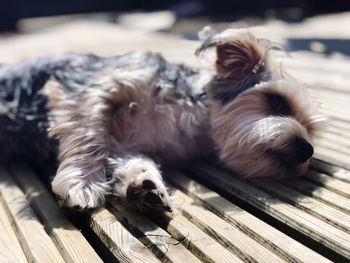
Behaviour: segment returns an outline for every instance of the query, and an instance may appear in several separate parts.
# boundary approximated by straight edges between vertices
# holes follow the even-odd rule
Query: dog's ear
[[[199,34],[199,36],[203,41],[202,45],[197,49],[196,54],[197,55],[209,48],[215,47],[217,56],[215,65],[218,77],[221,78],[226,78],[238,80],[242,80],[248,75],[257,73],[266,67],[268,50],[275,47],[270,41],[255,38],[248,30],[242,29],[232,29],[226,30],[220,33],[217,33],[207,26]]]

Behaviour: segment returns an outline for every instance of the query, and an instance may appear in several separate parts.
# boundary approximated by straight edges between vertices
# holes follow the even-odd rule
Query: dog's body
[[[36,160],[44,161],[58,152],[59,167],[52,184],[54,192],[68,205],[89,208],[102,205],[108,194],[113,193],[140,208],[148,207],[171,210],[171,204],[157,164],[173,165],[198,156],[207,155],[217,149],[221,158],[227,165],[248,176],[260,176],[299,175],[305,171],[313,151],[309,142],[314,134],[319,117],[314,102],[300,85],[291,81],[284,80],[282,75],[271,67],[267,58],[268,46],[248,33],[227,32],[208,35],[200,50],[216,45],[217,53],[216,74],[167,63],[159,54],[134,52],[120,57],[102,58],[91,55],[70,54],[0,67],[0,145],[8,144],[9,148],[2,152],[2,158],[15,156],[32,160],[34,155]]]

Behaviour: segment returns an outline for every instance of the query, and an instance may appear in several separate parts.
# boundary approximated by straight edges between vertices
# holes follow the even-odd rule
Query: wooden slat
[[[92,229],[95,233],[101,240],[116,258],[119,262],[132,263],[130,262],[141,263],[156,263],[160,262],[140,241],[136,238],[116,219],[114,215],[104,208],[101,209],[90,214],[90,225]]]
[[[318,254],[271,226],[240,208],[222,197],[216,193],[208,189],[202,185],[190,179],[179,172],[172,171],[167,174],[167,179],[181,189],[185,191],[198,202],[199,202],[235,226],[279,255],[289,261],[298,262],[329,262],[329,260]]]
[[[45,263],[50,262],[64,262],[64,261],[51,239],[45,231],[43,226],[39,221],[30,207],[22,191],[19,189],[11,178],[8,172],[2,167],[0,167],[0,191],[3,204],[5,205],[11,216],[12,223],[16,229],[18,238],[27,258],[31,262],[41,262]]]
[[[322,103],[321,105],[330,110],[334,110],[334,112],[342,113],[346,113],[350,110],[346,108],[348,99],[350,98],[350,93],[340,92],[329,91],[317,89],[312,89],[312,93],[316,95]],[[342,112],[341,110],[343,107],[344,111]],[[335,107],[330,107],[333,106]]]
[[[7,263],[16,262],[27,262],[23,251],[16,237],[16,235],[4,207],[0,201],[0,234],[1,232],[0,239],[0,262],[9,262]]]
[[[295,79],[316,87],[319,89],[331,90],[331,89],[340,91],[341,92],[346,92],[349,90],[347,85],[340,79],[336,79],[336,84],[334,83],[335,81],[316,73],[312,74],[312,73],[294,69],[287,68],[287,72],[291,74]]]
[[[332,119],[333,118],[328,118],[328,126],[326,125],[327,129],[330,126],[334,127],[335,129],[340,130],[350,131],[350,123],[339,120],[334,118]]]
[[[323,111],[326,116],[334,117],[339,119],[345,122],[349,121],[349,109],[348,111],[346,107],[347,107],[345,102],[343,103],[341,98],[337,98],[331,99],[325,97],[321,97],[318,99],[322,102],[321,107],[321,111]]]
[[[324,62],[324,58],[312,59],[312,61],[307,61],[310,59],[298,54],[298,57],[294,57],[290,58],[283,56],[280,60],[283,64],[286,69],[291,72],[296,71],[303,71],[307,70],[307,72],[311,72],[311,74],[323,74],[328,77],[329,81],[336,78],[339,79],[344,79],[349,81],[349,73],[350,75],[348,64],[349,66],[349,61],[334,60],[328,59],[326,64],[321,62]],[[348,90],[346,89],[343,91],[348,92]],[[334,90],[333,88],[329,90]],[[333,65],[331,66],[327,64]],[[296,55],[296,53],[293,54]],[[325,65],[327,66],[322,66]]]
[[[345,122],[349,122],[350,120],[350,116],[345,112],[341,111],[341,108],[338,108],[338,107],[331,104],[331,105],[325,103],[322,105],[321,112],[324,112],[325,115],[328,116],[341,120]]]
[[[333,177],[343,181],[348,182],[350,183],[350,171],[322,161],[315,159],[313,159],[311,163],[311,166],[312,168],[325,173]]]
[[[287,180],[277,182],[270,180],[254,180],[253,184],[261,189],[268,192],[297,207],[307,212],[316,216],[324,221],[337,227],[342,230],[346,233],[350,233],[350,215],[312,198],[304,195],[292,189],[293,183],[293,179],[286,179],[291,182],[287,183],[291,188],[284,186],[284,182]]]
[[[350,126],[346,124],[348,123],[344,121],[337,118],[333,118],[329,116],[325,116],[327,117],[327,120],[325,130],[332,129],[338,132],[338,133],[341,132],[341,133],[348,132],[350,131]]]
[[[298,80],[306,83],[310,85],[315,85],[318,89],[335,90],[342,92],[346,92],[348,91],[348,87],[346,83],[345,81],[344,83],[344,77],[337,78],[331,78],[325,74],[325,75],[314,73],[307,71],[300,70],[293,68],[288,68],[288,73],[292,75],[294,78]]]
[[[349,156],[338,152],[335,150],[331,149],[318,145],[317,144],[314,148],[315,151],[314,158],[333,163],[334,164],[345,169],[350,169]]]
[[[345,142],[342,145],[331,137],[334,137],[324,133],[316,138],[315,143],[318,146],[322,146],[322,147],[330,149],[346,156],[350,154],[350,145],[346,145],[349,143]],[[341,139],[343,140],[345,139],[343,138]],[[341,140],[340,139],[336,139],[339,140]]]
[[[348,130],[341,128],[334,127],[331,123],[329,124],[332,126],[327,126],[326,131],[322,131],[324,132],[320,135],[324,138],[328,138],[336,142],[340,142],[342,140],[348,142],[349,142],[350,138],[350,135]],[[334,139],[335,138],[337,139]]]
[[[133,232],[138,235],[140,240],[149,248],[160,258],[164,261],[168,261],[176,263],[179,262],[189,262],[198,263],[201,261],[196,257],[188,250],[177,240],[164,230],[148,218],[142,215],[136,211],[123,207],[114,202],[110,202],[109,208],[117,219],[125,225]]]
[[[341,113],[340,109],[345,107],[347,106],[347,102],[350,96],[350,94],[341,92],[327,91],[318,89],[314,89],[310,92],[317,97],[321,103],[321,106],[327,106],[324,108],[328,109],[332,109],[336,111],[334,112],[338,112]],[[346,111],[347,113],[347,109],[343,109]],[[331,107],[331,106],[335,106],[336,107]]]
[[[285,260],[275,254],[241,231],[236,227],[231,225],[218,216],[202,207],[198,203],[196,204],[193,199],[186,195],[178,189],[173,188],[177,207],[189,220],[209,234],[224,246],[232,251],[245,261],[256,262],[285,262]]]
[[[340,136],[336,134],[327,132],[323,132],[323,133],[316,137],[316,144],[320,144],[326,147],[328,147],[336,150],[343,153],[348,154],[350,153],[350,141],[347,141],[345,137],[344,139],[344,136]]]
[[[289,186],[294,189],[296,189],[300,192],[318,199],[335,207],[349,213],[350,211],[350,199],[347,198],[322,187],[320,187],[302,178],[293,178],[293,180],[286,180],[285,179],[284,184]]]
[[[339,122],[349,122],[348,117],[349,116],[345,116],[341,114],[339,114],[333,111],[334,110],[325,109],[325,107],[323,107],[323,109],[321,111],[327,118],[331,120],[335,120]]]
[[[347,105],[350,100],[350,95],[349,90],[340,92],[331,89],[327,90],[323,90],[318,87],[313,90],[314,95],[318,96],[322,102],[322,110],[330,119],[327,123],[331,128],[332,133],[327,131],[327,124],[324,128],[324,131],[316,141],[315,154],[316,158],[333,163],[345,169],[350,169],[349,155],[350,153],[350,146],[345,137],[338,134],[348,133],[350,128],[349,121],[349,111]],[[322,76],[327,79],[327,75]]]
[[[321,111],[328,119],[329,120],[337,120],[337,121],[345,123],[350,121],[349,115],[345,113],[339,112],[333,108],[339,106],[336,106],[324,104],[321,109]],[[346,127],[347,129],[347,126]]]
[[[335,178],[333,178],[330,176],[317,172],[312,172],[312,171],[305,175],[305,179],[306,178],[321,185],[326,188],[338,193],[346,197],[350,198],[350,183],[344,182]]]
[[[346,108],[347,104],[347,100],[348,101],[350,97],[350,93],[337,92],[314,89],[313,92],[317,97],[321,103],[321,108],[329,110],[334,110],[332,111],[342,114],[342,113],[346,113],[350,112],[348,108]],[[341,111],[342,107],[344,111]]]
[[[335,102],[337,101],[331,102],[329,101],[324,98],[320,98],[321,102],[322,100],[321,111],[323,111],[324,112],[326,116],[334,117],[346,122],[350,120],[347,110],[342,110],[341,103],[340,104],[340,105]],[[346,105],[342,106],[345,107],[345,106]]]
[[[289,204],[285,203],[279,199],[265,192],[260,190],[228,173],[201,162],[200,164],[192,165],[191,172],[204,181],[222,189],[227,193],[250,204],[298,231],[333,250],[350,260],[350,236],[343,231],[338,229],[311,215]]]
[[[166,216],[158,217],[154,218],[155,221],[169,232],[173,237],[181,242],[188,249],[199,258],[202,262],[215,263],[224,263],[239,262],[243,262],[242,260],[222,246],[212,238],[203,231],[197,227],[184,217],[178,210],[173,212],[171,216]]]
[[[328,127],[324,129],[322,133],[320,134],[320,138],[328,139],[333,142],[338,144],[339,146],[342,145],[342,147],[347,151],[345,152],[350,152],[350,141],[347,139],[350,139],[350,135],[348,130],[331,126],[330,128],[328,125]]]
[[[310,71],[314,73],[320,73],[326,75],[335,75],[341,77],[349,77],[349,60],[344,59],[340,58],[341,59],[332,58],[334,59],[325,58],[324,56],[311,52],[294,52],[290,55],[286,55],[285,53],[278,51],[273,51],[273,57],[281,63],[287,68],[292,68],[296,70],[305,71]],[[268,29],[268,26],[265,28]],[[327,63],[323,62],[327,61]]]
[[[11,166],[11,173],[14,177],[29,201],[30,205],[34,208],[50,235],[55,241],[59,248],[64,258],[67,262],[102,262],[102,261],[78,229],[67,219],[59,208],[57,202],[28,167],[22,166]]]
[[[253,262],[285,262],[284,260],[273,253],[269,250],[258,243],[243,232],[224,221],[214,214],[197,205],[197,206],[193,204],[192,200],[178,190],[173,193],[179,197],[178,203],[179,208],[186,217],[193,223],[211,235],[223,245],[239,255],[243,260]]]
[[[328,116],[327,112],[322,113],[325,115],[325,121],[321,130],[322,133],[341,134],[346,138],[350,137],[349,136],[348,132],[350,131],[350,127],[346,122],[346,121],[335,118],[332,118],[332,116]]]

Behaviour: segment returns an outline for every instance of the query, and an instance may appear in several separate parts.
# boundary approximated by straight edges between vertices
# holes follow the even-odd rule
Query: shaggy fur
[[[210,48],[217,48],[216,73],[169,64],[159,54],[134,52],[119,57],[103,58],[90,55],[68,54],[2,66],[0,70],[0,144],[10,145],[6,151],[1,150],[2,159],[17,158],[41,163],[58,156],[59,165],[52,184],[53,190],[65,205],[72,207],[91,208],[103,205],[107,195],[112,194],[142,210],[147,208],[172,210],[171,203],[162,178],[159,165],[171,165],[190,160],[195,157],[208,155],[216,151],[225,164],[245,176],[296,176],[305,172],[313,152],[312,141],[321,119],[316,104],[301,84],[287,79],[274,67],[269,57],[269,50],[274,47],[268,41],[257,39],[247,31],[226,30],[220,34],[206,28],[202,33],[203,43],[197,51],[197,55]]]

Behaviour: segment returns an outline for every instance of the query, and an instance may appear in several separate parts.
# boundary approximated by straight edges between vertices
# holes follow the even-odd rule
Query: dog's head
[[[209,86],[210,109],[211,113],[212,136],[217,146],[221,160],[228,166],[246,176],[272,176],[277,177],[302,175],[306,170],[314,151],[313,146],[313,139],[323,118],[318,112],[318,105],[302,84],[286,78],[279,68],[274,68],[267,53],[275,47],[266,40],[257,39],[246,30],[227,30],[218,34],[211,32],[206,36],[202,45],[196,52],[200,52],[211,47],[216,47],[216,74]]]

